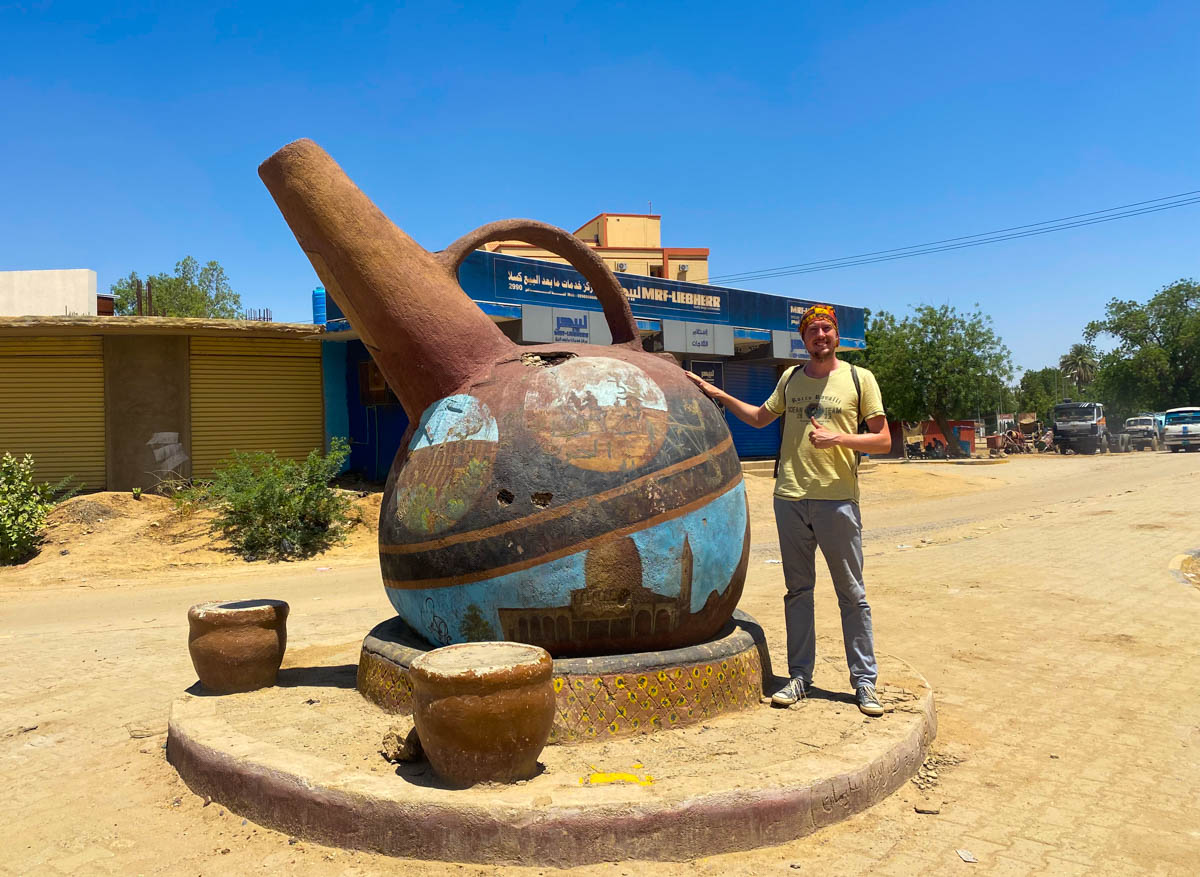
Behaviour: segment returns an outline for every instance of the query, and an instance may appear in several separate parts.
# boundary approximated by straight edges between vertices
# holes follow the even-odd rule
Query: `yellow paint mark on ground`
[[[587,776],[579,778],[580,785],[598,785],[620,783],[624,783],[648,786],[653,783],[653,777],[649,775],[641,776],[626,772],[608,772],[594,771]]]

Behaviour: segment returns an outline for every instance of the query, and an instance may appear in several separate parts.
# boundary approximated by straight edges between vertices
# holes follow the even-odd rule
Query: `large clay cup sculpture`
[[[474,640],[514,640],[542,646],[555,656],[653,650],[694,644],[714,635],[734,610],[744,584],[749,542],[748,517],[739,461],[722,414],[692,386],[673,359],[645,352],[628,303],[615,277],[595,252],[564,230],[524,219],[486,224],[437,254],[426,251],[387,219],[322,149],[303,139],[284,147],[259,167],[263,179],[321,280],[361,337],[412,421],[388,477],[380,522],[380,559],[388,596],[402,618],[435,646]],[[598,299],[613,339],[611,347],[570,343],[516,346],[458,285],[457,269],[474,250],[496,240],[521,240],[562,255],[587,282],[567,303],[593,309]]]
[[[539,647],[507,642],[457,644],[427,652],[413,661],[410,673],[414,703],[414,722],[424,751],[436,773],[451,786],[465,787],[480,782],[515,782],[533,777],[538,771],[537,760],[551,733],[556,705],[552,679],[553,663],[549,654]]]

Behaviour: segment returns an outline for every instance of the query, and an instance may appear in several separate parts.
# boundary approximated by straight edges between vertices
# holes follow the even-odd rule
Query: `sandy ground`
[[[1200,456],[1144,453],[1098,457],[1017,457],[1002,465],[877,464],[862,474],[868,583],[879,649],[921,669],[938,694],[940,730],[926,791],[909,787],[849,821],[788,845],[676,864],[610,863],[576,870],[590,874],[933,873],[1192,874],[1200,851],[1200,662],[1195,661],[1200,594],[1167,569],[1174,557],[1200,547]],[[186,648],[186,607],[201,600],[269,596],[290,601],[288,667],[346,668],[355,662],[362,634],[392,612],[380,585],[370,526],[359,526],[345,545],[313,560],[289,564],[247,563],[206,543],[199,520],[171,521],[169,509],[155,500],[100,493],[59,510],[40,558],[0,572],[0,868],[4,873],[143,874],[303,873],[316,875],[545,873],[547,869],[486,867],[398,860],[301,843],[243,820],[189,793],[162,756],[171,699],[195,681]],[[780,571],[767,477],[749,477],[753,534],[750,572],[741,606],[764,624],[776,665],[783,663]],[[820,658],[835,664],[842,659],[835,600],[823,570],[817,590]],[[937,800],[938,814],[916,814],[914,801]],[[965,865],[958,849],[980,861]]]

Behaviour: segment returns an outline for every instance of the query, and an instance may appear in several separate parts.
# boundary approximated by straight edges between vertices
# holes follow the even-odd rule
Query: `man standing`
[[[733,397],[689,372],[689,377],[708,396],[722,403],[741,420],[759,429],[785,414],[774,503],[786,588],[784,603],[790,681],[771,697],[774,704],[791,705],[805,696],[815,664],[814,590],[816,550],[819,546],[831,573],[840,608],[845,652],[858,707],[868,717],[884,714],[875,690],[877,676],[870,608],[865,595],[857,471],[860,453],[886,454],[892,447],[878,385],[870,371],[839,361],[836,355],[839,339],[836,313],[832,306],[814,305],[803,314],[799,330],[810,358],[807,364],[786,369],[772,395],[758,408]],[[859,433],[862,422],[869,432]]]

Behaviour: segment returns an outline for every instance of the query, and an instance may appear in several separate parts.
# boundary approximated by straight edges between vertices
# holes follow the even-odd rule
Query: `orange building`
[[[709,248],[663,247],[661,241],[661,215],[651,214],[600,213],[573,233],[584,242],[595,249],[612,270],[624,273],[699,283],[708,283]],[[502,254],[555,262],[565,264],[567,260],[536,246],[514,241],[502,241],[485,245],[484,249]]]

